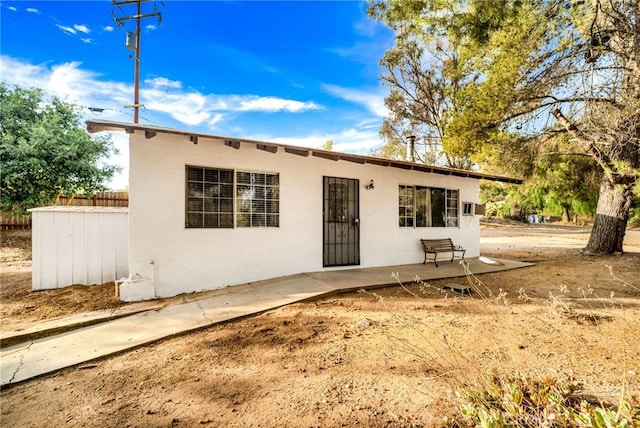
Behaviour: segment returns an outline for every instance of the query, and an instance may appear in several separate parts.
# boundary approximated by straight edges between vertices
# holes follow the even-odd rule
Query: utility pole
[[[122,11],[121,5],[136,4],[136,14],[128,16],[118,17],[112,12],[113,20],[118,23],[118,27],[121,28],[124,26],[124,21],[135,20],[136,22],[135,42],[132,40],[131,33],[127,33],[127,48],[134,50],[135,54],[134,59],[135,63],[134,68],[134,98],[133,105],[128,107],[133,107],[134,111],[133,122],[136,125],[139,121],[139,107],[144,106],[139,103],[139,86],[140,64],[140,42],[141,30],[140,26],[142,18],[157,17],[159,25],[162,19],[161,13],[157,11],[155,4],[152,13],[142,14],[142,10],[141,3],[150,0],[112,0],[112,4],[117,7]]]

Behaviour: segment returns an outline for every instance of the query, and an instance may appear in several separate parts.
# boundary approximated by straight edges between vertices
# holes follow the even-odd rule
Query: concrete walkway
[[[391,273],[397,272],[401,281],[407,285],[417,276],[424,280],[459,277],[466,275],[463,267],[458,261],[451,263],[443,262],[438,269],[432,264],[422,264],[360,269],[353,269],[300,274],[206,292],[186,295],[162,305],[155,301],[132,305],[128,310],[126,306],[118,311],[81,314],[53,321],[27,332],[5,333],[2,338],[3,343],[16,343],[0,349],[1,383],[3,387],[69,367],[145,345],[161,339],[208,327],[214,324],[258,313],[285,305],[336,292],[378,287],[397,284]],[[529,266],[530,263],[500,260],[501,266],[482,263],[477,259],[468,259],[469,271],[474,274],[492,272]],[[467,280],[458,280],[464,286]]]

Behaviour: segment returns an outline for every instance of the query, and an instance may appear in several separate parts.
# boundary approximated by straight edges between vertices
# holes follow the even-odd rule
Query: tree
[[[599,184],[603,175],[593,160],[588,157],[568,156],[560,154],[551,154],[538,160],[535,173],[523,186],[523,190],[532,201],[537,210],[543,212],[547,215],[561,215],[564,221],[571,221],[579,215],[587,215],[593,217],[596,209]]]
[[[111,154],[116,152],[111,141],[105,137],[91,137],[81,126],[81,121],[77,107],[56,98],[46,101],[41,90],[16,87],[12,89],[4,83],[0,83],[0,115],[2,119],[0,126],[0,157],[2,165],[0,202],[3,211],[22,212],[29,208],[51,204],[60,193],[91,192],[104,189],[104,182],[111,178],[119,168],[103,163]]]
[[[472,164],[467,156],[454,156],[442,150],[442,143],[446,130],[447,121],[456,107],[456,93],[463,83],[458,72],[459,37],[449,31],[444,37],[430,32],[434,26],[412,16],[414,6],[419,6],[421,2],[375,2],[370,10],[371,15],[384,20],[397,31],[395,46],[386,52],[380,63],[387,70],[381,77],[382,83],[390,89],[390,94],[384,99],[391,116],[384,118],[380,133],[387,143],[378,151],[386,157],[407,157],[407,148],[410,144],[415,147],[413,157],[417,161],[429,164],[439,164],[462,169],[470,169]],[[421,28],[420,34],[416,35],[417,27]]]
[[[378,18],[399,29],[398,17],[420,23],[411,27],[415,37],[448,37],[453,34],[460,38],[457,70],[464,85],[455,94],[455,109],[447,122],[442,142],[444,151],[454,156],[467,155],[482,166],[499,164],[505,167],[518,163],[517,159],[546,155],[563,135],[572,144],[566,155],[588,156],[602,173],[595,221],[585,253],[611,253],[621,251],[632,200],[632,188],[640,176],[640,55],[640,0],[612,0],[523,2],[516,0],[425,0],[421,1],[378,1],[372,7],[379,12]],[[394,12],[409,5],[402,14]]]

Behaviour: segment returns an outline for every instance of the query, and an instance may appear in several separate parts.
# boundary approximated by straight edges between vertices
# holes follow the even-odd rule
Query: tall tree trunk
[[[605,175],[601,183],[595,221],[591,233],[589,241],[583,252],[585,254],[610,254],[623,251],[623,243],[632,200],[632,194],[629,186],[612,184],[610,180]]]

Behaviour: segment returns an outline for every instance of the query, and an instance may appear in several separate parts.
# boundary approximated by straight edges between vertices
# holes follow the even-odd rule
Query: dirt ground
[[[624,254],[604,257],[579,256],[590,230],[571,226],[500,224],[485,223],[482,230],[481,255],[535,262],[532,267],[454,280],[462,285],[471,280],[475,290],[471,297],[443,291],[442,286],[451,279],[329,296],[292,305],[163,341],[2,389],[0,424],[4,427],[160,427],[164,426],[287,427],[367,427],[444,426],[459,414],[459,400],[454,389],[462,382],[473,383],[491,369],[507,374],[518,373],[536,378],[550,377],[582,385],[585,397],[604,404],[617,404],[621,393],[640,394],[640,231],[628,232]],[[2,232],[0,311],[3,332],[65,315],[123,305],[114,296],[112,284],[31,293],[30,236],[24,232]]]

